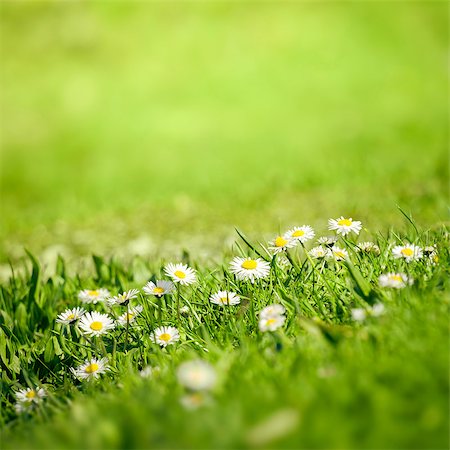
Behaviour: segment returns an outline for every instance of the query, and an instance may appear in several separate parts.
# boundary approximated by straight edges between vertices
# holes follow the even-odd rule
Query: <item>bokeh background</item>
[[[21,258],[24,246],[48,260],[58,253],[74,258],[91,253],[161,255],[187,248],[198,257],[214,254],[233,239],[235,226],[257,237],[268,237],[280,228],[305,222],[324,229],[327,218],[343,214],[359,218],[373,231],[402,223],[397,204],[427,228],[447,219],[447,39],[448,23],[446,2],[262,2],[138,2],[2,2],[1,7],[1,260]]]

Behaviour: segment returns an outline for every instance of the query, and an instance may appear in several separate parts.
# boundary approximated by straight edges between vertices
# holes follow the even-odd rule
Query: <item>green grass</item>
[[[95,258],[96,271],[90,278],[68,277],[61,259],[54,277],[43,280],[36,260],[30,275],[13,279],[1,288],[2,339],[1,360],[4,433],[4,448],[389,448],[448,448],[448,308],[448,231],[427,232],[411,229],[409,236],[393,234],[377,237],[382,255],[354,253],[352,239],[340,242],[348,249],[352,263],[311,261],[301,248],[290,251],[292,263],[285,266],[273,259],[270,278],[253,284],[236,280],[227,269],[232,255],[266,253],[257,243],[247,246],[241,241],[219,265],[199,266],[185,254],[186,261],[198,270],[199,282],[181,289],[180,305],[187,305],[190,313],[177,317],[177,294],[161,303],[142,296],[132,302],[144,305],[144,312],[130,328],[128,339],[120,328],[92,343],[77,333],[65,331],[53,321],[64,308],[76,306],[78,289],[104,286],[114,293],[143,284],[162,275],[162,265],[137,258],[129,267]],[[209,401],[195,411],[185,410],[179,402],[184,393],[174,374],[180,362],[199,357],[212,362],[219,376],[219,383],[209,395]],[[423,246],[436,243],[439,253],[439,264],[431,265],[427,258],[409,264],[392,258],[389,248],[395,243],[410,240]],[[20,386],[43,384],[50,394],[32,415],[13,413],[14,391]],[[97,382],[77,382],[69,370],[92,355],[107,356],[113,370]],[[263,333],[258,330],[258,311],[275,301],[286,306],[287,323],[279,331]],[[380,289],[376,284],[379,274],[400,269],[415,279],[414,286],[399,290]],[[150,331],[161,324],[179,327],[181,341],[164,349],[151,342]],[[239,293],[244,301],[238,306],[223,308],[210,304],[209,294],[225,287]],[[387,309],[382,317],[370,317],[362,324],[352,321],[351,308],[366,307],[381,301]],[[148,364],[160,367],[162,372],[143,380],[137,371]],[[101,303],[89,309],[112,312]],[[113,307],[117,316],[125,307]]]
[[[206,247],[220,251],[216,243],[224,240],[235,226],[263,234],[301,219],[312,223],[347,212],[382,227],[401,224],[394,205],[410,210],[423,225],[432,225],[447,218],[447,76],[445,70],[447,51],[447,13],[443,3],[308,3],[262,4],[234,3],[68,4],[3,2],[1,6],[2,90],[2,258],[23,255],[23,245],[39,254],[55,244],[66,246],[69,253],[110,252],[143,235],[179,246],[195,233],[208,234]]]
[[[2,2],[0,6],[1,195],[0,234],[0,339],[2,448],[415,448],[440,449],[449,447],[448,375],[449,371],[448,282],[448,114],[447,93],[448,13],[445,2],[135,2]],[[78,290],[101,285],[116,293],[161,276],[166,261],[187,261],[199,271],[199,283],[181,290],[183,304],[190,303],[190,313],[177,320],[176,300],[155,305],[141,295],[144,313],[130,331],[126,350],[124,333],[117,330],[103,340],[112,371],[96,383],[80,383],[69,371],[90,355],[104,351],[55,324],[55,317],[68,306],[76,306]],[[291,252],[295,267],[273,265],[270,279],[254,285],[237,282],[227,270],[232,256],[255,253],[241,240],[234,246],[235,228],[243,231],[255,247],[292,225],[311,224],[320,236],[326,233],[326,219],[343,214],[362,221],[365,227],[359,240],[378,240],[381,257],[355,254],[351,243],[346,243],[355,269],[343,263],[312,264],[301,250]],[[179,404],[185,392],[174,375],[180,362],[199,357],[211,362],[220,377],[205,406],[190,412]],[[434,267],[423,260],[409,265],[392,259],[387,246],[408,240],[422,246],[437,244],[440,260]],[[14,413],[15,390],[42,383],[49,395],[31,415]],[[286,326],[273,334],[258,331],[257,311],[275,301],[286,306]],[[394,292],[377,287],[378,275],[393,270],[407,271],[415,280],[413,286]],[[179,326],[182,339],[164,351],[150,341],[150,331],[161,323]],[[222,287],[234,288],[244,299],[240,306],[222,310],[208,303],[210,293]],[[358,323],[351,319],[351,309],[365,306],[382,301],[386,314]],[[137,372],[147,364],[161,367],[160,375],[144,380]],[[415,218],[419,231],[396,208]]]

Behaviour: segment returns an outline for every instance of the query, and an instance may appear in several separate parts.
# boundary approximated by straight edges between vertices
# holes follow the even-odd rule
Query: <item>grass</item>
[[[2,261],[23,256],[23,245],[41,256],[54,245],[64,246],[66,256],[113,252],[144,235],[179,247],[200,231],[213,254],[223,249],[216,244],[228,238],[235,226],[263,235],[304,217],[311,223],[348,212],[381,228],[401,224],[395,205],[412,212],[425,227],[437,224],[447,218],[447,112],[446,93],[447,19],[445,5],[438,2],[419,3],[375,2],[360,4],[264,3],[256,8],[250,4],[119,3],[104,5],[2,2],[2,102]],[[188,245],[195,252],[199,244]]]
[[[1,99],[0,338],[2,448],[415,448],[440,449],[449,447],[448,206],[448,114],[447,93],[448,15],[444,2],[308,2],[262,3],[234,2],[68,3],[3,1],[0,5]],[[158,303],[141,294],[137,300],[145,309],[127,333],[119,328],[101,340],[89,342],[73,327],[69,330],[54,321],[65,308],[76,306],[79,289],[103,286],[116,294],[162,276],[162,269],[168,261],[186,261],[198,271],[198,284],[181,289],[181,304],[190,310],[178,319],[176,295]],[[362,220],[365,228],[359,241],[374,239],[382,249],[379,257],[354,252],[353,239],[340,243],[349,250],[351,263],[311,262],[301,248],[291,251],[293,265],[277,265],[259,243],[294,225],[309,223],[323,236],[327,218],[343,214]],[[218,374],[217,386],[204,396],[204,405],[192,411],[179,403],[187,393],[175,376],[180,364],[195,357],[210,362]],[[271,277],[254,285],[237,281],[228,270],[229,261],[238,254],[255,256],[255,249],[272,262]],[[391,258],[390,246],[406,241],[437,246],[440,262],[431,266],[426,258],[410,264]],[[107,357],[112,370],[93,383],[78,382],[69,370],[93,354]],[[42,385],[49,395],[31,414],[15,414],[14,405],[17,388]],[[286,324],[274,333],[258,330],[258,311],[275,301],[286,306]],[[181,341],[162,350],[150,340],[150,332],[161,323],[179,327]],[[378,287],[378,275],[390,271],[404,271],[416,280],[412,286],[396,291]],[[240,306],[221,309],[208,302],[209,294],[225,286],[243,297]],[[353,321],[352,308],[370,308],[376,301],[385,304],[385,315]],[[148,364],[162,369],[148,379],[138,372]],[[246,242],[234,232],[235,227],[245,233]],[[102,303],[91,308],[111,312]]]
[[[86,340],[79,332],[54,323],[62,309],[75,306],[78,289],[105,286],[113,293],[143,285],[145,281],[162,276],[162,265],[136,258],[130,267],[95,257],[96,272],[89,278],[67,277],[61,259],[54,277],[42,280],[38,263],[33,259],[33,273],[14,279],[2,287],[1,303],[3,346],[1,353],[4,434],[4,448],[389,448],[446,448],[448,444],[448,262],[447,231],[416,233],[412,227],[409,235],[377,235],[381,256],[355,253],[352,239],[340,242],[348,249],[352,263],[312,261],[301,248],[290,250],[292,264],[284,265],[276,258],[271,259],[271,278],[253,283],[237,280],[227,269],[229,259],[238,252],[245,255],[266,254],[258,243],[240,244],[217,265],[199,266],[185,254],[186,261],[198,270],[199,283],[179,289],[181,305],[188,306],[189,312],[180,316],[176,311],[178,293],[159,302],[140,295],[134,302],[144,305],[143,314],[130,326],[128,336],[119,328],[99,340]],[[179,400],[185,392],[174,376],[180,362],[199,357],[212,363],[220,378],[207,403],[193,411],[184,409]],[[389,249],[393,243],[409,241],[423,245],[436,243],[441,261],[432,266],[427,258],[409,264],[392,258]],[[48,396],[32,415],[16,416],[12,408],[15,388],[39,384],[48,389]],[[112,371],[96,382],[76,382],[69,370],[92,355],[107,356]],[[286,326],[273,333],[258,331],[258,310],[274,302],[286,306]],[[380,289],[376,282],[380,273],[402,270],[415,279],[414,286],[398,290]],[[160,325],[176,325],[180,331],[181,341],[164,349],[151,342],[150,332]],[[210,294],[224,287],[239,293],[243,299],[240,306],[220,307],[207,301]],[[364,323],[352,321],[351,308],[367,308],[382,301],[387,311],[381,317],[368,317]],[[148,365],[160,367],[161,371],[148,379],[139,376],[138,370]],[[124,307],[107,308],[101,303],[89,308],[118,315]]]

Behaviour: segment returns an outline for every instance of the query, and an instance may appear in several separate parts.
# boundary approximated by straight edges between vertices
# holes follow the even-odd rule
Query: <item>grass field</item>
[[[0,357],[2,388],[2,448],[449,448],[448,199],[447,8],[444,2],[382,2],[216,2],[93,3],[4,2],[0,5],[1,101]],[[78,299],[80,289],[106,288],[114,295],[136,287],[141,293],[130,303],[144,308],[135,322],[98,338],[85,337],[79,325],[66,327],[54,321],[62,311],[77,306],[118,317],[127,307],[85,304]],[[362,221],[363,230],[337,242],[349,255],[344,261],[311,259],[309,252],[319,236],[330,235],[326,220],[344,215]],[[142,293],[146,281],[167,278],[163,270],[168,262],[185,262],[197,271],[198,281],[158,300]],[[213,387],[194,393],[176,377],[182,362],[199,358],[209,363],[217,378]],[[288,251],[290,261],[267,250],[267,241],[296,225],[311,224],[317,237]],[[237,255],[257,258],[259,252],[270,264],[270,275],[254,283],[239,281],[228,264]],[[105,357],[111,369],[96,381],[79,381],[70,370],[92,357]],[[393,257],[392,248],[409,241],[423,248],[436,244],[438,263],[425,256],[409,263]],[[260,311],[272,303],[284,305],[286,321],[274,332],[259,329]],[[18,389],[43,387],[47,395],[28,414],[15,411]],[[151,333],[161,325],[178,327],[180,340],[164,349],[152,341]],[[400,289],[380,287],[379,276],[391,272],[407,274],[415,283]],[[226,289],[241,296],[240,305],[220,307],[208,301],[213,292]],[[381,254],[357,252],[356,242],[376,241]],[[149,365],[160,369],[147,378],[138,373]],[[384,304],[384,314],[377,317],[371,308]],[[366,320],[357,320],[357,309],[365,310]]]

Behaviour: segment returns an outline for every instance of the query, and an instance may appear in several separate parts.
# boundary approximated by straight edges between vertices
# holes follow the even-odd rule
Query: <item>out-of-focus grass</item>
[[[50,244],[78,245],[74,230],[85,231],[100,248],[147,233],[165,241],[204,233],[220,242],[232,226],[263,232],[278,225],[349,213],[376,224],[398,222],[395,203],[413,212],[423,224],[435,223],[445,216],[446,149],[447,135],[446,72],[447,17],[444,3],[421,3],[220,4],[176,3],[163,4],[28,3],[1,3],[2,93],[2,241],[8,254],[17,243],[38,250]]]

